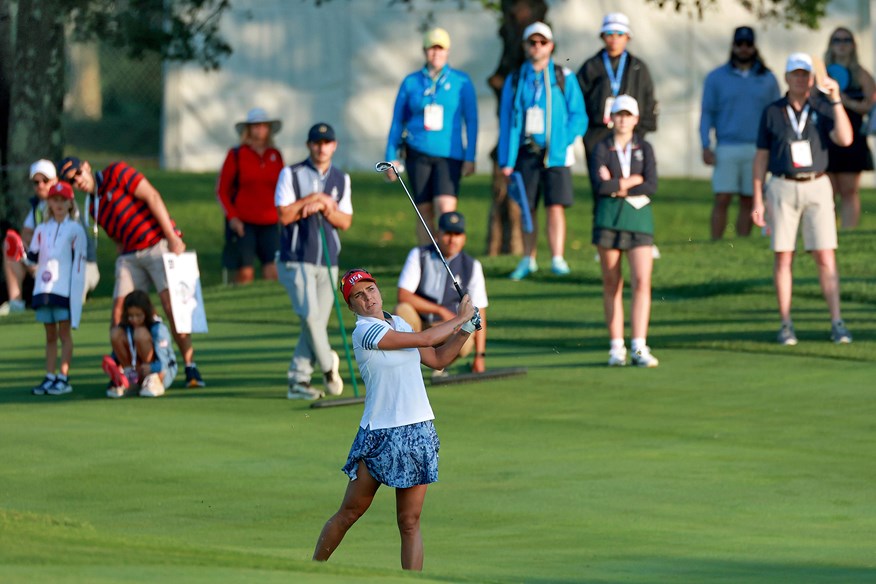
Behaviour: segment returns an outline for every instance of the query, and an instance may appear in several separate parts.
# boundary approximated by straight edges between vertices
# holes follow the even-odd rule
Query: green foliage
[[[28,389],[42,375],[44,335],[31,314],[7,318],[0,325],[0,455],[3,461],[3,497],[0,503],[0,562],[3,582],[345,582],[772,583],[866,582],[876,579],[871,540],[876,524],[874,505],[872,374],[876,352],[876,289],[871,278],[876,196],[866,189],[861,231],[841,234],[839,260],[843,275],[843,308],[856,343],[837,347],[827,341],[828,317],[810,257],[798,257],[794,305],[800,345],[782,348],[773,342],[778,325],[771,276],[772,258],[764,238],[707,240],[711,191],[705,181],[664,180],[654,201],[661,258],[655,264],[653,317],[649,340],[662,364],[655,370],[608,369],[599,272],[589,242],[591,213],[585,179],[576,175],[577,203],[569,212],[570,279],[543,274],[517,284],[506,279],[517,258],[483,258],[490,292],[488,368],[528,366],[528,376],[482,383],[429,388],[441,441],[441,481],[430,487],[422,517],[427,561],[423,577],[400,573],[393,495],[384,488],[327,565],[309,562],[317,534],[344,494],[345,479],[340,471],[361,414],[361,406],[317,410],[284,399],[286,369],[299,329],[283,288],[270,281],[243,288],[218,286],[222,217],[213,194],[215,176],[148,171],[147,176],[162,192],[190,247],[199,250],[210,334],[195,337],[196,358],[209,386],[198,390],[171,389],[164,399],[107,400],[98,361],[105,352],[114,254],[109,242],[101,241],[102,292],[87,304],[81,330],[74,332],[73,394],[59,399],[29,396]],[[371,173],[353,176],[354,224],[343,236],[342,268],[360,264],[374,270],[388,305],[406,252],[414,244],[414,214],[401,188]],[[469,250],[476,254],[484,241],[490,194],[485,178],[464,179],[460,208],[468,218]],[[329,328],[334,347],[342,347],[334,314]],[[353,315],[345,310],[346,329],[352,330]]]
[[[738,0],[739,4],[759,20],[780,22],[787,27],[801,25],[811,29],[818,29],[821,18],[826,14],[826,10],[830,0]],[[702,20],[711,11],[715,11],[719,4],[718,0],[645,0],[662,8],[669,6],[677,12],[686,12],[694,14]]]
[[[73,26],[74,40],[98,39],[119,49],[124,49],[131,58],[140,59],[151,53],[160,55],[163,60],[180,61],[196,61],[208,69],[218,69],[223,59],[232,53],[232,49],[219,33],[221,16],[230,6],[230,0],[176,0],[172,2],[161,0],[130,0],[124,3],[113,0],[69,0],[68,7]]]

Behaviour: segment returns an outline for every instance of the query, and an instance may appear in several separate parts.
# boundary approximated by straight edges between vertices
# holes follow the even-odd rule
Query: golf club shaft
[[[417,206],[405,183],[394,164],[390,162],[380,162],[375,165],[376,172],[385,172],[391,169],[401,184],[419,219],[431,241],[435,250],[442,262],[459,296],[460,300],[465,296],[437,243],[432,235],[431,230],[426,223]],[[479,321],[476,326],[477,330],[483,329]]]

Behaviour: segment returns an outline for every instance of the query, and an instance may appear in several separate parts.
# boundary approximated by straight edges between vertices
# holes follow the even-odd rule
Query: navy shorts
[[[230,227],[226,220],[225,243],[223,251],[223,267],[230,270],[236,270],[246,267],[252,267],[257,256],[262,265],[273,263],[280,244],[279,229],[277,225],[260,225],[244,223],[244,234],[241,238]]]
[[[408,148],[406,155],[406,164],[408,176],[411,183],[412,194],[417,204],[426,203],[432,203],[434,198],[440,195],[447,195],[458,196],[463,161],[448,158],[429,156]]]
[[[438,478],[438,454],[440,443],[432,420],[399,427],[371,430],[364,429],[360,427],[350,450],[346,464],[342,469],[352,480],[356,480],[359,460],[364,461],[369,473],[380,483],[395,488],[405,488],[437,482]]]
[[[545,206],[560,205],[564,207],[570,207],[573,203],[572,176],[570,167],[544,167],[542,156],[531,153],[525,148],[520,148],[515,169],[520,172],[526,190],[527,196],[531,210],[536,210],[539,201],[543,196]]]

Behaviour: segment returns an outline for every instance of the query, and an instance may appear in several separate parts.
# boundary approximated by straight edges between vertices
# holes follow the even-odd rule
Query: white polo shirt
[[[394,321],[392,327],[384,320],[371,317],[358,316],[356,326],[352,335],[353,347],[359,370],[366,387],[366,399],[360,427],[372,430],[402,426],[435,419],[427,396],[420,367],[420,354],[417,348],[382,351],[378,347],[379,342],[390,329],[400,332],[413,332],[409,324],[397,315],[383,314]]]

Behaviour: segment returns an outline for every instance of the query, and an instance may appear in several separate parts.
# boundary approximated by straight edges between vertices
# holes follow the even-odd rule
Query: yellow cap
[[[450,37],[447,31],[442,28],[433,28],[426,32],[423,39],[423,44],[424,50],[434,46],[439,46],[445,49],[449,49],[451,44],[450,41]]]

